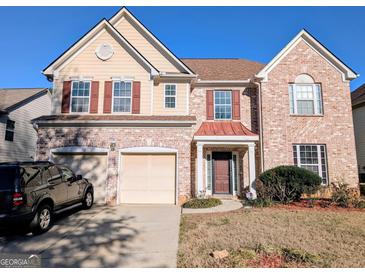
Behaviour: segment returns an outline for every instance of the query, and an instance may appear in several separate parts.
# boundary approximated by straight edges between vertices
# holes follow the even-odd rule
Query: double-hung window
[[[297,144],[293,146],[294,164],[298,166],[309,170],[313,172],[318,174],[322,179],[324,185],[328,184],[327,166],[326,145],[306,144]]]
[[[131,112],[132,94],[132,82],[130,81],[114,81],[113,84],[113,112],[122,112],[129,113]]]
[[[6,123],[5,138],[6,141],[13,141],[14,139],[15,123],[15,121],[8,119]]]
[[[214,90],[214,116],[216,120],[228,120],[232,119],[232,96],[231,91]]]
[[[322,105],[321,86],[318,84],[290,84],[289,87],[290,109],[290,113],[296,115],[319,115],[323,114]]]
[[[72,81],[71,102],[71,112],[89,112],[90,96],[91,81]]]
[[[165,101],[165,108],[175,108],[176,106],[176,85],[174,84],[166,84],[165,87],[164,95]]]

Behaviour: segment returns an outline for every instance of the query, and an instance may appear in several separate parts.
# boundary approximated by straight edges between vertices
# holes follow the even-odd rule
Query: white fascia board
[[[197,141],[215,141],[224,142],[245,141],[257,141],[259,140],[259,136],[194,136],[194,140]]]
[[[194,74],[194,72],[192,71],[178,58],[165,46],[142,24],[137,20],[135,16],[128,11],[124,6],[119,12],[112,17],[109,21],[112,25],[117,25],[122,18],[126,15],[138,26],[159,46],[163,49],[165,53],[166,53],[176,62],[187,72],[190,74]]]
[[[127,148],[119,149],[119,153],[125,154],[132,153],[142,153],[140,154],[149,153],[158,153],[171,154],[175,154],[179,151],[178,150],[173,148],[159,147],[130,147],[132,148]]]
[[[165,127],[163,126],[174,127],[172,126],[182,127],[186,126],[189,127],[192,125],[196,124],[196,121],[192,121],[188,120],[186,121],[180,120],[182,121],[170,120],[155,120],[147,121],[139,120],[141,121],[135,120],[113,120],[105,121],[107,120],[101,121],[96,120],[94,121],[88,121],[82,120],[78,121],[66,120],[54,120],[50,121],[38,121],[34,123],[39,127],[62,126],[82,126],[86,127],[90,126],[109,127],[131,127],[135,126],[156,127]]]
[[[107,148],[91,147],[75,146],[71,146],[67,147],[63,147],[55,148],[50,150],[51,154],[60,154],[64,153],[71,154],[92,153],[99,154],[107,154],[109,151],[109,149]]]
[[[198,86],[202,87],[209,86],[237,86],[235,87],[241,86],[245,87],[251,84],[251,81],[249,80],[198,80],[194,82],[194,86]]]
[[[318,53],[328,62],[337,69],[343,74],[343,80],[350,80],[354,79],[358,77],[358,75],[348,67],[340,60],[322,45],[312,36],[305,30],[301,30],[273,59],[258,73],[254,76],[267,82],[267,76],[270,71],[293,49],[300,41],[304,41],[313,49]]]
[[[198,76],[195,74],[171,74],[163,72],[160,72],[159,77],[163,79],[164,78],[190,78],[188,79],[192,78],[196,78]]]
[[[103,19],[99,24],[84,37],[79,41],[71,48],[67,51],[53,64],[44,71],[42,73],[46,75],[51,75],[59,71],[66,65],[70,62],[84,50],[87,46],[104,32],[105,28],[108,28],[128,49],[148,67],[152,76],[156,76],[159,75],[159,71],[155,68],[125,39],[107,20]]]

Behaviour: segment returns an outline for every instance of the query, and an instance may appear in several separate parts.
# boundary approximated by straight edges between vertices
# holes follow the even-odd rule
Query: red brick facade
[[[268,75],[268,81],[262,83],[262,106],[264,161],[264,168],[268,169],[283,164],[293,164],[293,156],[292,145],[296,143],[325,144],[327,148],[329,182],[344,181],[353,187],[357,187],[358,181],[354,135],[351,108],[350,89],[348,81],[344,82],[340,72],[304,42],[300,43],[286,55]],[[323,107],[323,116],[290,116],[288,85],[293,82],[298,75],[304,73],[310,75],[316,83],[320,83],[322,87]]]

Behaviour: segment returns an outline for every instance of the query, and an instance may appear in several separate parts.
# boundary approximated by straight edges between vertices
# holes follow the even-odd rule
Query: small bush
[[[365,208],[365,200],[363,199],[358,198],[354,198],[352,201],[352,203],[353,207],[363,209]]]
[[[259,176],[259,181],[261,181],[263,186],[264,190],[260,190],[257,194],[259,199],[268,200],[266,199],[274,200],[278,201],[282,203],[289,203],[293,201],[298,201],[303,194],[312,194],[318,191],[320,188],[322,181],[321,177],[314,173],[306,169],[294,166],[279,166],[272,169],[266,171]]]
[[[348,186],[348,184],[342,182],[338,182],[336,183],[332,183],[332,201],[337,205],[345,208],[349,206],[352,198],[351,191]]]
[[[222,204],[221,200],[214,198],[201,198],[203,199],[194,198],[183,204],[183,208],[209,208],[217,206]]]

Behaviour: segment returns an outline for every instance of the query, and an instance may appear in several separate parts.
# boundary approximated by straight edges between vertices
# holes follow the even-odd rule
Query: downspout
[[[258,95],[258,107],[259,125],[259,133],[260,151],[260,167],[262,173],[264,170],[264,160],[263,141],[263,133],[262,114],[262,101],[261,86],[261,82],[255,82],[255,80],[254,80],[250,82],[255,85],[257,87]]]

